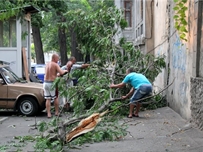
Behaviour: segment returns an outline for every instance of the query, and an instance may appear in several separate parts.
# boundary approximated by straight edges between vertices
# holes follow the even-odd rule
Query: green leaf
[[[177,19],[180,17],[178,15],[173,15],[175,16],[172,18]]]
[[[182,3],[181,3],[176,4],[180,7],[178,8],[181,8],[185,5]]]
[[[183,32],[187,29],[183,26],[182,26],[178,29],[182,32]]]
[[[88,92],[86,91],[91,91],[94,87],[92,84],[91,86],[86,88],[85,91]]]
[[[179,10],[179,8],[180,7],[176,6],[172,9],[175,10]]]

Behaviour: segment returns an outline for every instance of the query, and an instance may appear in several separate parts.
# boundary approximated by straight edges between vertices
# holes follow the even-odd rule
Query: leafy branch
[[[185,15],[188,8],[185,6],[187,2],[187,0],[174,0],[175,4],[175,7],[173,9],[175,12],[175,14],[173,18],[174,18],[175,22],[175,27],[179,33],[180,35],[180,39],[187,41],[186,34],[188,33],[187,28],[187,24],[188,24],[186,20],[186,15]]]

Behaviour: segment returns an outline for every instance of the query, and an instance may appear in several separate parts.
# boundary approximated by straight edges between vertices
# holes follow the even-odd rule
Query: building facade
[[[115,5],[123,10],[125,19],[128,23],[128,27],[123,32],[123,34],[127,40],[131,42],[144,53],[151,53],[157,56],[165,56],[165,59],[167,67],[159,74],[154,83],[155,88],[163,88],[172,82],[174,83],[165,91],[165,93],[167,100],[169,106],[182,116],[183,118],[194,121],[203,130],[203,81],[203,49],[202,44],[203,40],[202,33],[202,20],[203,2],[200,0],[188,1],[186,5],[187,7],[186,18],[188,22],[187,28],[188,30],[187,37],[187,41],[183,41],[181,40],[178,32],[175,27],[174,18],[173,18],[176,13],[173,8],[175,7],[175,3],[170,0],[136,0],[138,1],[130,0],[115,0]]]

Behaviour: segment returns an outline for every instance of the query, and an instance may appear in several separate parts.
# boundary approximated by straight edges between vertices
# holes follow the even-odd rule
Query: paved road
[[[29,117],[17,116],[17,113],[8,111],[10,112],[0,112],[0,134],[1,132],[0,139],[0,152],[32,152],[34,151],[33,144],[31,143],[25,145],[22,141],[22,143],[18,142],[20,141],[13,138],[17,137],[29,135],[33,135],[38,134],[38,133],[37,129],[31,129],[36,127],[30,127],[36,122],[41,121],[43,120],[48,121],[47,116],[46,118],[46,113],[41,113],[36,117]],[[10,145],[8,150],[4,150],[4,145]]]
[[[77,147],[80,149],[67,149],[66,152],[203,152],[203,131],[201,131],[187,121],[181,118],[178,114],[168,107],[164,107],[156,110],[148,111],[141,112],[139,118],[133,118],[131,119],[125,118],[121,121],[128,124],[129,128],[128,127],[129,134],[125,137],[119,141],[111,142],[106,142],[90,144],[83,145],[82,147]],[[9,118],[3,121],[0,125],[1,136],[0,137],[0,144],[8,143],[13,141],[13,136],[22,136],[32,134],[36,134],[38,130],[31,130],[29,126],[30,125],[35,123],[35,117],[19,117],[10,115],[4,116],[0,115],[0,119],[7,117]],[[46,113],[42,114],[37,117],[36,121],[44,120],[49,121],[46,117]],[[23,152],[34,151],[31,144],[29,144],[24,147]],[[11,148],[10,151],[15,151],[17,148]]]

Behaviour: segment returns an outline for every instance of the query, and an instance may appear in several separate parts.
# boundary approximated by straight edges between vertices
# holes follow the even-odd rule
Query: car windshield
[[[2,69],[2,74],[4,78],[5,78],[8,83],[10,83],[21,82],[20,78],[12,72],[9,68],[5,67],[3,68]]]

